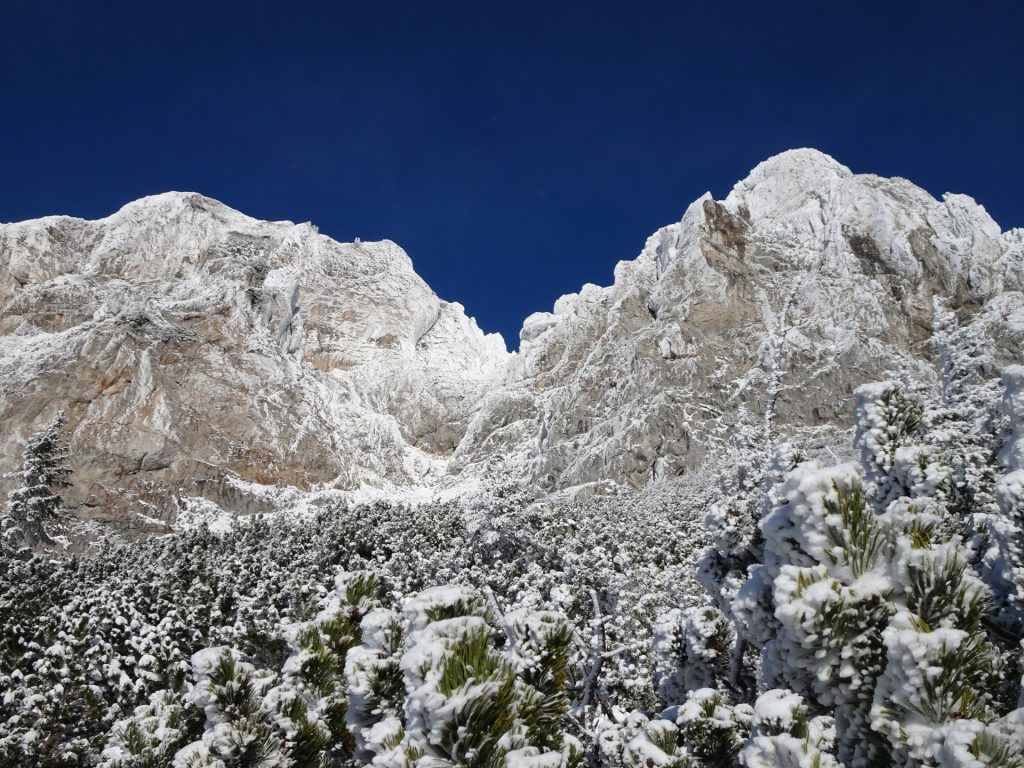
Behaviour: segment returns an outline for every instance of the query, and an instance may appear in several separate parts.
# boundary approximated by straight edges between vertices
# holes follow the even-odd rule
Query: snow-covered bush
[[[686,696],[686,692],[702,688],[724,688],[727,682],[735,638],[733,626],[719,610],[710,606],[671,610],[656,621],[652,643],[655,683],[662,701],[667,704],[680,701]]]
[[[752,736],[740,752],[746,765],[1019,764],[1011,725],[1021,720],[1021,663],[1022,525],[1024,518],[1024,484],[1016,476],[1023,466],[1024,366],[1006,369],[1001,389],[991,378],[992,364],[976,328],[962,329],[941,305],[936,305],[936,344],[940,362],[938,395],[886,382],[862,386],[854,412],[860,462],[829,466],[821,461],[799,461],[787,446],[778,446],[756,489],[730,481],[703,519],[713,543],[702,559],[701,578],[712,604],[705,609],[671,610],[658,620],[652,646],[656,683],[666,705],[682,701],[708,685],[704,696],[738,695],[740,701],[760,689],[756,709],[764,710],[774,688],[802,714],[795,727],[769,733],[757,712]],[[716,637],[712,667],[701,663],[700,634]],[[686,625],[698,616],[714,617],[715,631],[694,634]],[[749,446],[749,467],[758,467],[763,452]],[[694,749],[683,731],[679,742],[688,754]]]
[[[826,716],[810,718],[802,697],[787,690],[773,689],[760,694],[753,707],[751,735],[740,756],[740,763],[748,768],[830,768],[840,765],[830,752],[834,743],[835,731],[832,719]]]
[[[100,768],[141,768],[145,766],[169,765],[179,749],[199,738],[202,718],[198,710],[189,708],[183,703],[182,695],[174,691],[164,690],[152,694],[147,704],[137,706],[132,714],[116,723],[112,728],[106,746],[101,753]]]
[[[997,464],[1005,473],[995,481],[995,505],[987,517],[988,547],[983,561],[991,575],[995,597],[995,619],[1005,629],[1018,635],[1024,635],[1024,365],[1009,366],[1003,373],[1004,393],[1001,404],[1007,436],[997,456]]]
[[[691,760],[680,744],[678,727],[671,720],[656,718],[652,719],[642,712],[634,710],[618,720],[603,717],[598,726],[596,758],[601,764],[620,768],[688,768]]]
[[[733,765],[740,748],[749,735],[751,723],[751,713],[749,705],[743,704],[733,705],[721,691],[705,688],[691,691],[686,701],[678,710],[676,721],[688,752],[697,766],[712,767]]]
[[[579,751],[574,742],[563,735],[562,719],[568,708],[566,689],[571,628],[561,614],[520,611],[501,620],[505,646],[499,650],[491,622],[495,621],[480,594],[465,587],[439,587],[425,590],[404,605],[402,619],[396,612],[380,610],[363,619],[364,644],[350,651],[346,671],[353,706],[349,718],[362,758],[391,763],[399,753],[411,762],[419,759],[489,766],[512,758],[551,766],[577,762]]]
[[[318,616],[288,628],[291,652],[279,670],[259,669],[236,648],[217,646],[205,648],[192,655],[189,673],[180,688],[161,691],[112,728],[102,755],[110,768],[150,765],[172,765],[178,768],[231,765],[283,765],[312,768],[350,757],[352,740],[347,727],[344,670],[345,655],[359,640],[360,615],[373,605],[378,583],[370,573],[341,573],[336,580],[336,590]]]
[[[405,601],[400,612],[381,605],[377,578],[368,572],[341,572],[317,616],[286,628],[290,653],[279,669],[257,668],[246,654],[227,646],[206,647],[192,655],[189,673],[180,690],[161,690],[112,726],[101,754],[105,768],[129,768],[142,765],[199,768],[243,765],[314,767],[349,764],[402,766],[439,763],[478,766],[525,764],[555,768],[577,765],[583,754],[579,743],[562,732],[567,709],[568,649],[574,633],[561,614],[522,612],[506,617],[497,628],[480,593],[459,585],[430,588]]]
[[[192,660],[192,687],[187,702],[206,716],[202,738],[186,745],[176,752],[173,761],[175,768],[218,768],[223,765],[275,766],[283,764],[287,755],[284,738],[275,726],[268,703],[269,693],[279,682],[279,677],[269,670],[259,670],[241,659],[235,650],[223,647],[212,647],[196,653]]]

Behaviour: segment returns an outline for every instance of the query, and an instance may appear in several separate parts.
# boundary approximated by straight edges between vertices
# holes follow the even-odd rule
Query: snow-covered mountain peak
[[[853,175],[851,170],[826,154],[814,149],[797,149],[784,152],[770,158],[757,165],[744,180],[738,182],[724,202],[731,210],[746,209],[751,217],[764,217],[786,213],[794,208],[803,205],[808,196],[825,194],[838,181]]]
[[[306,489],[326,484],[341,488],[410,486],[436,481],[484,392],[502,382],[509,356],[499,335],[485,335],[459,305],[442,301],[414,271],[408,255],[393,242],[340,243],[318,233],[313,225],[258,221],[202,195],[178,192],[143,198],[96,222],[59,216],[0,227],[0,412],[9,428],[0,439],[2,466],[16,466],[24,439],[56,411],[66,409],[78,463],[72,501],[118,517],[144,506],[149,517],[171,519],[196,495],[237,510],[263,508],[254,488],[279,483]]]
[[[691,203],[681,220],[652,234],[636,259],[619,262],[611,286],[587,285],[524,320],[519,354],[509,354],[499,334],[484,334],[459,304],[444,301],[417,275],[407,254],[393,242],[337,243],[310,224],[258,221],[200,194],[175,192],[143,198],[98,221],[56,217],[0,226],[0,417],[9,428],[0,438],[0,470],[15,468],[26,437],[66,409],[76,465],[70,499],[84,509],[131,523],[135,511],[166,521],[200,503],[241,513],[275,508],[284,497],[368,488],[386,494],[478,481],[501,464],[504,474],[545,490],[642,484],[688,471],[728,449],[734,435],[767,428],[826,437],[845,426],[853,387],[898,372],[928,383],[932,301],[937,296],[987,332],[1003,360],[1024,349],[1024,241],[1019,230],[1003,234],[981,206],[962,194],[936,199],[908,181],[855,173],[823,153],[802,148],[762,162],[720,202],[708,194]]]
[[[203,226],[203,222],[214,223],[221,227],[251,228],[276,227],[295,227],[291,221],[265,222],[251,217],[219,201],[196,192],[170,191],[143,197],[127,203],[118,210],[96,222],[106,224],[109,228],[126,227],[150,229],[175,225],[186,228]]]
[[[850,395],[857,384],[901,371],[926,382],[933,373],[928,361],[933,297],[945,297],[961,314],[986,326],[1005,361],[1024,349],[1024,257],[1017,234],[1003,234],[982,207],[966,196],[946,195],[941,202],[906,180],[858,174],[817,150],[802,149],[783,153],[760,164],[720,202],[706,194],[689,206],[681,220],[654,233],[635,260],[618,263],[611,287],[588,286],[557,301],[552,312],[533,313],[523,325],[521,349],[509,388],[488,397],[450,463],[454,471],[469,469],[497,452],[548,489],[615,481],[635,486],[691,469],[725,449],[738,431],[763,429],[767,410],[781,430],[831,430],[848,419]]]

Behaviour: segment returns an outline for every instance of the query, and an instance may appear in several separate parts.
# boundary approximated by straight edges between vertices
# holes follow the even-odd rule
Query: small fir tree
[[[23,468],[17,475],[22,485],[10,492],[0,525],[0,546],[4,555],[22,557],[39,548],[54,546],[56,538],[66,533],[67,513],[61,492],[67,485],[71,472],[68,462],[69,450],[61,434],[67,422],[63,410],[44,429],[30,437],[23,454]]]

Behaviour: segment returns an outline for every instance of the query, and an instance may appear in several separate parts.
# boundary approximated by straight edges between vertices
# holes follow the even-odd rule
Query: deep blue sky
[[[634,257],[654,229],[677,220],[689,202],[708,189],[719,198],[757,162],[788,147],[817,146],[857,171],[906,176],[932,192],[963,191],[981,201],[1004,228],[1024,225],[1024,97],[1024,4],[1013,2],[925,2],[471,3],[419,2],[229,3],[0,0],[0,222],[64,213],[90,218],[108,214],[134,198],[172,189],[200,191],[258,218],[311,221],[336,239],[392,238],[408,250],[418,271],[442,297],[462,302],[486,330],[499,330],[514,347],[521,318],[586,282],[609,283],[615,261]]]

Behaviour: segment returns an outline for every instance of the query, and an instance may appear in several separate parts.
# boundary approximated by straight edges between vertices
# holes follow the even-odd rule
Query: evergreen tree
[[[716,713],[736,676],[723,674],[720,649],[733,636],[757,655],[746,667],[764,692],[754,710],[779,711],[766,698],[773,688],[779,701],[795,702],[786,728],[769,727],[756,711],[750,741],[732,757],[721,739],[714,760],[751,765],[938,765],[941,757],[972,755],[972,762],[944,762],[949,765],[1003,765],[1021,744],[1014,731],[1024,712],[1016,709],[1020,688],[1019,638],[1008,619],[1015,606],[1022,482],[1014,474],[1024,461],[1016,424],[1024,424],[1024,367],[1005,372],[1004,420],[998,416],[998,387],[987,377],[991,364],[975,328],[961,329],[940,304],[935,305],[942,387],[937,399],[923,401],[895,383],[868,384],[859,390],[855,418],[861,463],[826,467],[818,462],[800,462],[783,449],[765,477],[760,503],[753,492],[726,494],[704,518],[715,545],[704,558],[702,580],[719,608],[671,612],[660,622],[653,650],[660,689],[678,701],[685,690],[712,685],[701,701]],[[696,759],[708,759],[704,730],[690,733],[680,728],[679,747]],[[1004,584],[997,609],[987,583]],[[811,715],[835,718],[809,729]],[[691,695],[685,711],[694,716],[701,711]],[[1001,562],[992,562],[997,543]]]
[[[997,724],[1011,706],[997,695],[1004,672],[995,636],[982,624],[991,593],[970,567],[971,553],[961,537],[962,521],[955,501],[959,454],[939,450],[929,438],[925,409],[892,383],[861,387],[856,414],[862,465],[826,468],[816,463],[803,463],[792,471],[778,493],[785,501],[762,519],[766,572],[771,582],[778,629],[763,651],[763,685],[785,685],[804,697],[812,709],[835,714],[838,757],[847,765],[932,765],[952,733],[963,733],[963,720],[977,723],[977,744],[999,741]]]
[[[18,475],[21,485],[10,493],[0,521],[0,554],[7,557],[25,557],[38,548],[54,546],[57,538],[65,534],[68,514],[60,493],[68,484],[68,478],[71,472],[68,462],[68,448],[61,434],[67,422],[63,410],[42,430],[30,437],[23,454],[23,466]]]

